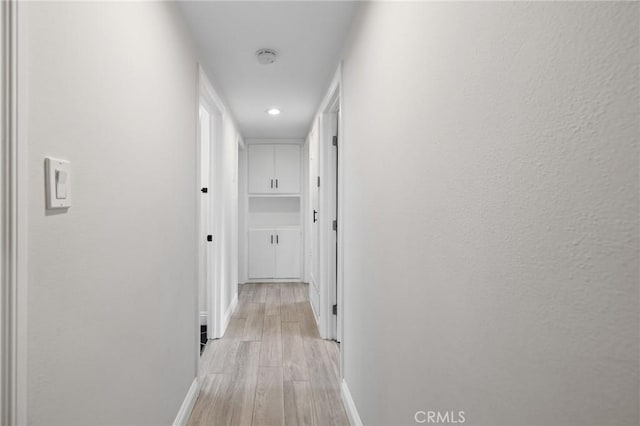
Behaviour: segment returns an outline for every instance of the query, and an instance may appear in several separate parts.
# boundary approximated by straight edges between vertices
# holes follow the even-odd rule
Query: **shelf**
[[[247,222],[249,227],[267,227],[290,226],[299,226],[301,222],[300,214],[301,208],[301,198],[296,196],[295,197],[289,196],[265,196],[261,197],[251,197],[248,201],[248,220]]]

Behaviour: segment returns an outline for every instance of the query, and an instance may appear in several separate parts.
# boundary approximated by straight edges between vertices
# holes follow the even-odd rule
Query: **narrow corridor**
[[[202,389],[189,421],[189,425],[349,425],[341,400],[339,384],[339,349],[337,343],[320,338],[308,298],[307,284],[285,283],[281,284],[245,284],[241,286],[238,305],[223,338],[209,342],[202,356],[200,376],[202,380]]]

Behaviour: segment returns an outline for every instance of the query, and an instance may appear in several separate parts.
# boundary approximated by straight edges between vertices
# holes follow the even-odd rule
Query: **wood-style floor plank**
[[[228,379],[223,375],[214,375],[206,375],[202,377],[202,381],[200,394],[192,411],[188,424],[188,426],[202,425],[209,424],[210,417],[218,415],[225,408],[220,406],[220,397],[225,394],[226,387],[228,386]]]
[[[234,312],[232,315],[232,318],[240,318],[245,319],[248,317],[250,305],[253,298],[253,290],[248,290],[242,289],[239,295],[238,303]],[[244,284],[243,287],[244,287],[250,284]]]
[[[212,354],[206,366],[206,374],[214,374],[231,373],[236,369],[235,362],[240,341],[236,339],[217,339],[209,341],[208,345],[211,346],[210,350]]]
[[[232,377],[228,393],[228,397],[231,405],[229,417],[229,421],[221,423],[242,426],[252,424],[255,397],[256,393],[258,367],[261,342],[249,341],[251,342],[241,342],[238,350],[236,364],[237,368]]]
[[[283,373],[281,367],[260,367],[258,372],[257,383],[253,417],[253,426],[271,426],[284,424],[284,404]]]
[[[336,343],[320,339],[308,296],[308,285],[295,283],[247,284],[241,286],[238,305],[222,339],[210,341],[203,352],[200,363],[201,392],[190,417],[189,426],[221,425],[234,426],[265,425],[313,425],[318,426],[347,425],[348,421],[340,397],[339,378],[339,347]]]
[[[284,386],[284,398],[285,426],[315,426],[319,425],[317,417],[315,405],[312,392],[311,384],[307,381],[285,381]]]
[[[284,286],[280,288],[281,306],[280,304],[281,320],[284,322],[297,322],[299,319],[294,290],[293,286],[289,285],[290,286]]]
[[[297,302],[298,315],[300,319],[300,328],[301,334],[303,338],[320,339],[320,337],[313,311],[309,302]]]
[[[339,356],[340,358],[339,349],[339,345],[337,342],[329,340],[324,340],[325,346],[332,366],[335,374],[336,379],[339,379],[340,375],[340,365]]]
[[[282,329],[283,363],[285,381],[305,381],[309,379],[307,368],[307,362],[304,350],[302,337],[300,331],[300,325],[296,322],[282,322]]]
[[[266,297],[267,289],[269,285],[267,284],[254,284],[254,291],[252,299],[253,304],[254,303],[266,303]]]
[[[282,351],[283,347],[280,316],[275,316],[265,316],[264,321],[260,359],[260,366],[271,367],[282,367]]]
[[[265,316],[280,315],[281,309],[281,290],[275,287],[271,287],[266,289],[266,297]]]
[[[233,318],[233,316],[230,320],[224,335],[224,339],[241,339],[243,335],[245,326],[246,318]]]
[[[308,285],[301,284],[297,284],[293,286],[293,289],[296,302],[305,302],[309,300],[308,291]]]
[[[321,339],[304,339],[303,343],[307,360],[309,360],[309,368],[310,380],[314,385],[312,389],[314,400],[318,415],[319,423],[324,426],[348,426],[348,421],[341,399],[339,385],[325,347],[325,342]]]
[[[249,341],[257,341],[261,340],[263,328],[265,303],[250,303],[248,307],[248,312],[243,333],[242,340]]]

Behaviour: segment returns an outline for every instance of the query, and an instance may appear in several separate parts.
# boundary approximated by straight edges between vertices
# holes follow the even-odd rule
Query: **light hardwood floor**
[[[339,349],[337,344],[320,338],[309,302],[307,285],[294,283],[279,284],[246,284],[241,287],[238,304],[224,337],[209,342],[202,356],[200,377],[202,382],[202,389],[189,421],[189,426],[204,425],[271,425],[308,425],[325,426],[349,424],[340,396],[339,381]]]

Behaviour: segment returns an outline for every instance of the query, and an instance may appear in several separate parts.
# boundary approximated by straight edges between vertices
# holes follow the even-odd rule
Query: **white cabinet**
[[[275,187],[276,193],[300,193],[300,177],[301,173],[300,148],[298,145],[275,145],[274,149],[275,171],[276,180]]]
[[[272,145],[249,145],[248,168],[248,181],[249,193],[269,193],[273,191],[274,185],[274,154]]]
[[[273,278],[274,274],[274,270],[275,254],[273,244],[274,238],[273,231],[269,230],[249,230],[249,269],[248,273],[250,278],[255,278],[259,279],[268,278]]]
[[[301,237],[299,229],[254,229],[249,231],[249,279],[299,279],[301,275],[300,255],[301,251]]]
[[[282,145],[260,144],[258,145],[249,145],[248,168],[248,190],[250,194],[296,194],[300,192],[301,163],[300,150],[300,146],[296,145]]]
[[[278,230],[276,236],[275,271],[275,278],[301,278],[301,270],[300,266],[301,260],[301,239],[299,230]]]

